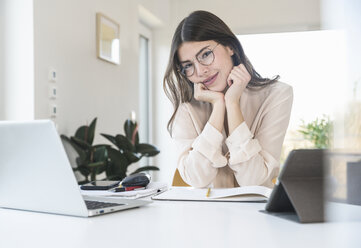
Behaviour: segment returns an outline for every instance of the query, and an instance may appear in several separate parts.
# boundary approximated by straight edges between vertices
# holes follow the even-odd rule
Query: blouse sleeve
[[[285,88],[273,95],[271,100],[267,105],[261,118],[258,127],[253,135],[245,122],[241,123],[231,134],[225,141],[230,153],[229,166],[234,172],[235,178],[240,186],[253,185],[260,185],[273,187],[272,180],[279,174],[279,160],[284,139],[289,122],[293,99],[293,92],[291,86]]]
[[[192,118],[190,114],[184,106],[181,106],[178,110],[173,126],[172,133],[172,137],[176,144],[178,153],[179,154],[177,167],[182,178],[186,183],[194,187],[206,187],[213,181],[217,174],[219,168],[227,165],[227,159],[222,154],[223,135],[208,122],[201,131],[197,131],[197,124]]]

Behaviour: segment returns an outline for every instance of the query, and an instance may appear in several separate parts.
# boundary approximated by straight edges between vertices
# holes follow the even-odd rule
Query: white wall
[[[214,0],[175,0],[170,2],[170,12],[168,25],[154,30],[154,43],[158,44],[154,47],[155,61],[154,66],[155,118],[154,129],[155,135],[155,142],[162,151],[155,161],[161,170],[158,174],[158,179],[170,183],[176,166],[176,150],[172,142],[166,129],[166,125],[172,113],[172,107],[169,101],[164,94],[162,86],[163,77],[167,64],[172,36],[175,29],[179,22],[192,11],[201,9],[211,11],[225,21],[236,34],[262,33],[273,32],[298,31],[317,30],[320,28],[320,0],[308,0],[304,1],[292,0],[275,0],[271,1],[263,0],[249,0],[245,1],[233,0],[222,1]]]
[[[0,120],[30,120],[34,118],[34,91],[33,34],[33,2],[29,0],[2,0],[0,3],[0,28],[1,32],[0,43]]]
[[[236,0],[228,0],[224,1],[214,0],[200,0],[196,1],[188,0],[177,0],[173,2],[175,6],[173,15],[174,21],[178,22],[192,11],[197,10],[207,10],[212,12],[218,16],[229,25],[234,32],[238,34],[258,33],[287,31],[310,30],[320,29],[320,0],[306,0],[302,1],[294,0],[275,0],[271,1],[263,0],[246,0],[242,1]]]
[[[138,112],[138,34],[137,30],[138,24],[137,7],[136,3],[130,0],[109,0],[105,1],[91,0],[65,0],[61,1],[55,0],[34,0],[34,20],[35,34],[34,38],[35,56],[35,119],[49,118],[49,102],[55,102],[58,108],[58,114],[56,121],[59,127],[59,132],[71,136],[79,126],[90,122],[94,117],[98,117],[96,133],[104,132],[110,134],[123,133],[123,124],[132,109]],[[120,24],[121,64],[115,65],[96,58],[96,12],[101,12]],[[58,98],[54,101],[50,101],[48,95],[49,84],[48,75],[50,66],[57,71],[58,79],[56,83],[58,90]],[[104,141],[102,137],[97,134],[95,142]]]
[[[136,0],[138,3],[138,12],[140,20],[146,25],[151,28],[155,29],[164,27],[169,24],[170,17],[171,13],[169,10],[170,10],[171,0]]]

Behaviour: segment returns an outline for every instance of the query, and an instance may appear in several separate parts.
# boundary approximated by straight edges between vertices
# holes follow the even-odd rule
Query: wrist
[[[225,104],[227,108],[231,108],[240,107],[240,99],[236,100],[230,99],[227,100],[226,98],[225,103]]]
[[[226,109],[225,106],[224,100],[220,100],[218,101],[212,102],[212,111],[211,115],[209,119],[209,123],[221,133],[222,133],[223,128],[224,124],[224,117]]]
[[[239,104],[241,96],[241,94],[235,94],[232,92],[228,92],[227,90],[227,94],[226,92],[224,99],[227,105],[228,104],[233,104],[237,103]]]
[[[211,102],[211,104],[214,106],[212,107],[219,106],[224,106],[225,108],[225,100],[222,96],[222,98],[220,98],[216,100]]]

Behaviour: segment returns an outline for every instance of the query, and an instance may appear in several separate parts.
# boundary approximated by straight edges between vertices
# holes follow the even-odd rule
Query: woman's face
[[[193,74],[186,77],[193,83],[203,83],[209,90],[221,92],[227,87],[227,79],[233,67],[233,62],[231,56],[233,55],[233,51],[228,47],[226,47],[212,40],[208,41],[194,42],[185,42],[178,48],[178,56],[182,69],[190,74],[191,74],[193,70]],[[214,57],[213,62],[211,62],[212,56],[212,51]]]

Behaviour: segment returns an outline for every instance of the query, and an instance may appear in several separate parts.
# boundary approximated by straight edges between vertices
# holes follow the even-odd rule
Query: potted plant
[[[96,175],[97,175],[105,171],[107,165],[108,155],[107,145],[93,145],[95,131],[97,118],[94,119],[89,126],[85,125],[80,127],[76,130],[75,135],[69,138],[65,135],[61,135],[61,138],[65,141],[71,144],[71,145],[75,150],[77,152],[78,156],[76,160],[77,167],[72,170],[78,171],[86,178],[78,183],[81,184],[96,180]]]
[[[130,120],[126,120],[124,124],[124,129],[125,135],[119,134],[114,136],[107,134],[100,134],[111,142],[114,146],[103,144],[93,145],[97,118],[94,119],[89,126],[85,125],[78,128],[74,136],[68,137],[62,134],[61,137],[64,141],[69,143],[74,148],[78,155],[76,162],[77,167],[72,170],[79,171],[85,178],[85,180],[79,182],[79,184],[88,183],[86,182],[97,180],[96,176],[104,172],[106,176],[103,180],[121,180],[128,175],[128,167],[132,164],[139,161],[143,157],[152,157],[156,155],[160,152],[155,146],[144,143],[139,143],[138,125]],[[159,170],[157,166],[148,166],[140,167],[131,174],[137,173],[142,171]]]
[[[308,141],[312,142],[316,149],[317,148],[322,149],[326,149],[330,147],[330,144],[332,132],[332,123],[328,117],[325,116],[321,118],[316,118],[316,120],[306,124],[303,120],[302,123],[301,128],[299,131],[304,137]]]
[[[108,165],[106,170],[107,178],[114,180],[121,180],[126,177],[128,168],[131,164],[139,161],[143,157],[152,157],[157,155],[160,151],[154,146],[149,144],[143,143],[139,143],[138,127],[137,123],[135,123],[128,119],[124,124],[124,129],[125,135],[119,134],[114,136],[107,134],[100,134],[105,138],[111,142],[115,147],[107,146],[108,158]],[[131,174],[137,173],[143,171],[156,170],[160,170],[157,166],[148,166],[140,167],[135,171]]]

